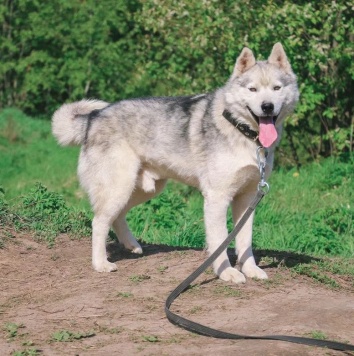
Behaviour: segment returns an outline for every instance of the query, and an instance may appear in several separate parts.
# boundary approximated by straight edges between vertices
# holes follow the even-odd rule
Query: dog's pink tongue
[[[262,145],[266,148],[270,147],[276,140],[277,138],[277,132],[274,125],[272,117],[267,118],[263,117],[265,118],[260,117],[259,120],[260,120],[259,129],[259,140]]]

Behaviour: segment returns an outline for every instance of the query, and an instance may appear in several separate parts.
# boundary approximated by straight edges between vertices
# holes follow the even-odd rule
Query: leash
[[[354,345],[326,340],[320,340],[311,338],[281,335],[252,336],[230,333],[208,327],[187,319],[172,312],[170,308],[175,299],[187,289],[193,281],[203,273],[229,245],[231,241],[235,238],[262,199],[269,192],[269,186],[265,179],[266,150],[263,161],[260,156],[260,152],[263,148],[258,146],[257,151],[257,156],[261,179],[258,185],[258,190],[255,198],[237,224],[221,245],[191,274],[172,291],[165,303],[165,312],[166,316],[170,322],[185,329],[198,334],[215,338],[239,340],[241,339],[252,340],[271,340],[282,341],[326,348],[342,351],[354,351]]]

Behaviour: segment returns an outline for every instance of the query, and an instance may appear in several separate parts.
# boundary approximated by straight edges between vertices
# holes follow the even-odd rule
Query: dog
[[[128,211],[135,206],[149,200],[162,191],[168,179],[173,179],[198,188],[204,197],[204,216],[208,254],[212,254],[228,234],[226,225],[227,209],[231,204],[233,220],[237,222],[254,198],[260,178],[257,160],[257,147],[261,146],[268,149],[265,166],[265,173],[267,178],[272,170],[275,147],[279,142],[285,117],[292,113],[299,98],[297,80],[281,44],[276,42],[267,61],[257,61],[249,48],[244,47],[237,59],[231,76],[224,86],[211,93],[179,97],[159,97],[130,99],[112,103],[96,100],[84,100],[62,105],[54,114],[52,120],[52,131],[60,145],[82,145],[78,166],[79,181],[89,197],[94,213],[92,224],[92,267],[99,272],[116,271],[117,265],[108,261],[106,250],[106,239],[111,226],[124,247],[134,253],[142,254],[142,249],[128,227],[125,217]],[[240,232],[236,240],[236,251],[238,258],[239,269],[231,267],[226,250],[213,262],[213,269],[222,280],[243,283],[249,278],[267,279],[267,274],[257,266],[252,251],[252,215]]]

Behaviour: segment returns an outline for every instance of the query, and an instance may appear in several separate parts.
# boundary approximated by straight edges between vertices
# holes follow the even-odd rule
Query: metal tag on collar
[[[266,182],[265,177],[265,173],[266,161],[268,154],[268,153],[267,149],[262,146],[258,146],[256,151],[257,155],[257,163],[259,168],[260,176],[260,181],[258,184],[258,190],[263,192],[264,194],[268,193],[270,188],[268,183]],[[263,151],[263,157],[261,157],[261,151]]]

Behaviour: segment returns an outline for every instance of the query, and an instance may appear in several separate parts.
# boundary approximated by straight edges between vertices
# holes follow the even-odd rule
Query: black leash
[[[266,192],[259,188],[256,197],[238,223],[226,239],[213,254],[190,275],[170,294],[165,303],[165,312],[167,317],[170,322],[176,325],[198,334],[216,338],[240,340],[241,339],[264,340],[276,340],[321,347],[342,351],[354,351],[354,345],[331,341],[300,337],[293,336],[279,335],[251,336],[235,334],[222,331],[208,327],[184,318],[170,311],[170,308],[175,299],[188,288],[193,281],[205,271],[220,254],[223,251],[227,248],[231,241],[235,238],[259,203],[266,193]]]

